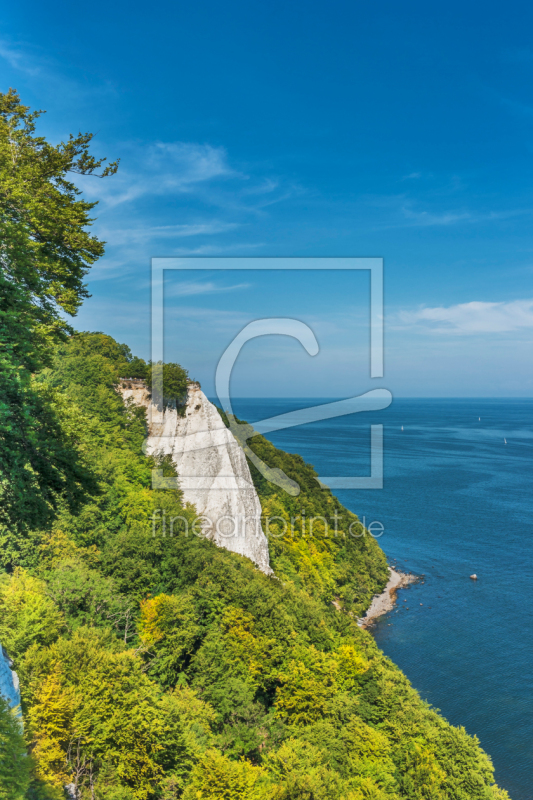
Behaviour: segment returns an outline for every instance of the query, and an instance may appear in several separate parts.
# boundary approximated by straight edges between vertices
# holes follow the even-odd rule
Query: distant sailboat
[[[507,444],[507,441],[505,437],[504,439],[504,443]]]
[[[480,417],[478,419],[480,422]]]
[[[401,428],[402,432],[404,430],[404,426],[402,424]]]

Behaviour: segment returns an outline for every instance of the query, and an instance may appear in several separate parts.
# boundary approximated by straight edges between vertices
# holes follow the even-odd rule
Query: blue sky
[[[211,393],[215,365],[224,347],[245,323],[260,316],[296,316],[316,328],[322,352],[313,360],[291,341],[248,342],[235,371],[234,392],[241,395],[346,396],[378,383],[403,396],[532,396],[533,323],[533,84],[532,7],[525,3],[464,3],[234,2],[81,4],[21,2],[5,6],[0,31],[0,85],[17,87],[25,103],[48,110],[39,129],[56,142],[77,130],[96,131],[95,152],[122,160],[119,174],[105,181],[83,179],[83,192],[100,201],[96,230],[108,243],[106,257],[92,270],[89,299],[75,323],[78,328],[105,330],[148,358],[151,256],[379,256],[385,259],[386,369],[383,381],[368,381],[368,287],[363,275],[275,275],[238,273],[171,276],[167,286],[167,357],[182,361]]]

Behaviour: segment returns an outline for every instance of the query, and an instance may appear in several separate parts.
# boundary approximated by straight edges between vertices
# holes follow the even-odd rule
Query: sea
[[[383,489],[334,490],[343,504],[356,513],[379,534],[379,542],[391,565],[420,576],[420,581],[399,592],[396,609],[380,619],[373,631],[379,647],[400,667],[423,698],[442,713],[449,722],[475,734],[492,759],[498,784],[508,790],[512,800],[533,800],[533,399],[395,399],[388,409],[305,424],[267,434],[275,446],[303,456],[322,476],[361,476],[370,475],[370,424],[383,425],[384,447]],[[235,416],[250,423],[333,399],[239,399],[232,401]]]

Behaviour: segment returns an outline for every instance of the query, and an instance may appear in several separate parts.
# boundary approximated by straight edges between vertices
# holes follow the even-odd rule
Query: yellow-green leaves
[[[322,716],[325,710],[327,702],[338,689],[338,662],[332,657],[313,648],[309,648],[296,654],[280,672],[278,678],[280,684],[276,697],[276,707],[278,716],[293,724],[307,724],[313,722]]]
[[[151,673],[165,686],[175,686],[183,669],[186,660],[192,653],[200,632],[196,619],[196,612],[190,597],[186,595],[178,596],[162,594],[153,598],[149,598],[141,602],[141,617],[139,631],[141,642],[146,651]]]
[[[249,677],[255,686],[264,686],[271,676],[272,669],[281,656],[280,646],[275,640],[256,634],[254,617],[240,608],[229,606],[221,617],[221,628],[229,653],[229,659],[235,675],[241,673],[243,677]]]
[[[53,641],[65,626],[65,620],[52,601],[47,595],[45,583],[33,577],[23,569],[17,567],[12,576],[3,575],[0,581],[0,640],[13,658],[20,656],[33,644],[47,645]]]
[[[34,648],[28,652],[25,668],[30,708],[29,721],[39,775],[54,785],[67,782],[76,771],[76,764],[83,761],[97,773],[102,764],[109,763],[122,783],[132,788],[135,798],[143,800],[151,795],[152,789],[164,776],[164,764],[171,768],[182,766],[190,769],[194,760],[193,734],[191,730],[195,722],[201,725],[202,714],[197,712],[194,719],[182,724],[183,706],[176,697],[162,696],[159,687],[143,673],[141,660],[131,651],[118,649],[106,636],[86,629],[79,629],[70,640],[60,639],[48,649]]]
[[[263,774],[261,769],[253,766],[244,760],[234,762],[215,750],[209,750],[193,772],[191,781],[184,796],[184,800],[259,800],[267,796],[261,790],[260,781]]]
[[[63,671],[60,663],[56,662],[49,673],[35,687],[33,701],[29,714],[29,723],[34,732],[33,753],[37,766],[37,776],[42,780],[58,788],[69,782],[70,776],[66,761],[69,742],[73,737],[73,721],[74,713],[80,701],[72,687],[65,686]]]
[[[321,652],[314,647],[296,649],[294,655],[280,670],[278,676],[279,686],[276,697],[276,707],[278,716],[292,724],[310,724],[324,715],[329,700],[340,691],[356,692],[360,677],[368,668],[368,663],[352,646],[343,645],[336,652],[328,653]]]

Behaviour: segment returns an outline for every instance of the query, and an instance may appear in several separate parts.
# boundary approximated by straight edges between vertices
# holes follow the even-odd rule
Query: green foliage
[[[134,796],[141,799],[150,796],[152,784],[163,776],[163,764],[170,770],[191,760],[181,722],[180,707],[171,695],[162,696],[157,686],[142,672],[142,664],[130,650],[122,650],[104,635],[85,629],[78,629],[70,639],[62,638],[48,648],[31,647],[24,662],[24,675],[27,682],[26,699],[30,706],[29,721],[36,745],[35,751],[40,777],[60,786],[72,772],[84,781],[94,772],[99,773],[109,765],[113,767],[121,784],[134,790]]]
[[[32,644],[45,645],[55,640],[64,626],[64,618],[60,611],[47,595],[45,583],[17,568],[12,576],[2,575],[0,582],[0,640],[13,658],[22,655]]]
[[[258,800],[263,796],[258,785],[261,777],[261,770],[249,764],[245,761],[232,761],[216,751],[207,751],[193,772],[191,782],[184,796],[184,800]]]
[[[172,362],[164,363],[160,361],[153,365],[151,361],[147,362],[137,357],[132,357],[130,353],[126,363],[120,376],[125,379],[131,378],[142,379],[150,392],[154,392],[154,385],[158,392],[162,390],[165,401],[176,400],[179,406],[186,402],[187,390],[190,381],[187,371],[179,364]]]
[[[22,290],[32,316],[27,321],[31,328],[35,327],[38,342],[49,339],[53,334],[68,328],[59,315],[59,309],[74,315],[88,293],[82,281],[90,266],[104,252],[103,243],[85,230],[92,222],[90,214],[95,205],[79,198],[79,192],[67,176],[73,172],[85,175],[96,174],[104,160],[96,161],[89,153],[92,134],[71,135],[68,141],[55,146],[35,134],[36,121],[42,112],[30,112],[29,107],[23,106],[16,92],[11,90],[6,94],[0,94],[0,217],[2,224],[9,227],[9,235],[2,237],[2,263],[4,276]],[[102,170],[100,177],[113,174],[117,168],[116,162]]]
[[[336,773],[326,765],[323,752],[306,742],[291,738],[284,742],[280,748],[265,759],[265,767],[274,785],[268,795],[273,800],[296,800],[300,798],[307,800],[347,800],[355,797],[352,792],[347,796],[346,792],[349,788],[348,784]]]
[[[127,372],[123,377],[127,377],[140,379],[148,381],[150,377],[150,365],[145,362],[144,360],[134,356],[130,362],[129,361]]]
[[[47,524],[53,517],[60,502],[76,513],[83,498],[84,488],[90,485],[91,478],[81,461],[76,448],[76,420],[73,411],[51,387],[37,384],[29,373],[18,365],[4,362],[0,372],[0,563],[5,566],[11,563],[23,563],[33,546],[28,542],[29,531],[39,525]]]
[[[95,175],[103,164],[88,154],[92,134],[80,134],[55,147],[34,132],[39,114],[22,105],[16,92],[0,94],[0,539],[4,561],[16,558],[15,535],[51,517],[58,495],[75,498],[84,475],[79,470],[71,436],[61,424],[54,394],[36,390],[30,375],[51,360],[51,347],[70,330],[62,312],[74,315],[87,294],[83,280],[90,266],[103,252],[103,243],[86,231],[92,221],[90,214],[95,204],[80,199],[78,190],[67,178],[69,172]],[[117,171],[114,164],[102,170],[101,177]]]
[[[117,591],[115,583],[112,578],[104,577],[98,570],[89,568],[82,560],[67,557],[48,575],[47,592],[57,608],[68,621],[71,630],[81,627],[101,627],[114,628],[126,643],[134,626],[134,616],[137,612],[136,603],[130,602]]]
[[[23,800],[30,783],[30,771],[31,763],[27,755],[19,719],[13,713],[4,699],[0,694],[0,800]]]
[[[54,370],[44,370],[39,378],[42,385],[53,387],[54,391],[62,389],[71,409],[75,409],[77,424],[77,449],[79,458],[91,474],[92,484],[86,487],[86,497],[82,508],[74,515],[66,503],[62,504],[56,523],[57,527],[69,531],[69,538],[75,541],[78,547],[100,547],[107,538],[135,524],[147,524],[154,507],[150,485],[152,463],[142,454],[142,445],[146,435],[145,410],[125,405],[115,387],[131,356],[128,347],[121,346],[103,334],[77,334],[68,343],[58,347]]]
[[[289,495],[250,466],[265,518],[274,518],[268,534],[275,577],[261,574],[249,560],[221,549],[194,532],[195,508],[184,505],[179,490],[152,490],[152,467],[175,474],[170,460],[145,457],[146,411],[122,400],[116,386],[121,378],[143,378],[151,391],[161,380],[164,398],[182,405],[190,378],[180,364],[149,364],[103,333],[73,333],[63,317],[76,312],[87,293],[83,280],[91,264],[103,253],[103,244],[89,232],[93,204],[81,199],[68,173],[107,176],[117,171],[90,156],[91,134],[80,134],[55,147],[34,132],[37,119],[12,91],[0,95],[0,558],[6,572],[0,575],[0,640],[14,658],[21,680],[25,733],[32,755],[26,754],[19,724],[0,697],[0,800],[61,800],[64,784],[73,783],[80,800],[480,800],[502,800],[508,795],[493,784],[493,767],[476,739],[449,725],[418,696],[402,673],[380,653],[371,635],[357,627],[356,619],[387,580],[386,557],[358,519],[318,482],[316,472],[298,456],[281,452],[260,435],[250,439],[251,454],[299,484],[300,495]]]
[[[357,516],[341,505],[329,489],[320,485],[316,471],[298,455],[287,453],[276,448],[260,434],[249,439],[248,443],[253,453],[271,468],[279,470],[300,487],[299,496],[292,496],[263,476],[251,461],[249,466],[261,502],[264,522],[268,534],[271,566],[282,580],[291,582],[311,595],[328,602],[333,602],[358,616],[368,607],[374,594],[382,589],[388,578],[388,569],[384,555],[376,541],[359,521]],[[220,413],[227,425],[225,413]]]
[[[139,627],[139,636],[151,659],[150,666],[150,674],[154,675],[164,687],[176,685],[200,636],[200,630],[196,618],[196,610],[191,598],[185,594],[178,596],[162,594],[155,597],[141,601],[141,617]]]
[[[356,626],[356,616],[388,576],[383,554],[355,517],[316,481],[316,473],[298,457],[282,453],[259,436],[251,442],[257,454],[299,483],[302,491],[298,499],[285,494],[253,472],[264,512],[290,521],[290,534],[271,540],[276,577],[263,575],[251,562],[193,533],[194,507],[184,507],[180,491],[151,489],[151,468],[157,463],[143,454],[146,425],[144,410],[124,403],[115,386],[134,361],[128,348],[101,334],[77,334],[56,346],[53,364],[38,374],[35,387],[54,398],[59,436],[68,441],[80,470],[78,507],[75,511],[68,485],[58,485],[47,523],[14,532],[5,560],[11,572],[0,578],[0,639],[14,657],[21,681],[26,729],[34,766],[27,798],[58,800],[64,784],[74,782],[81,800],[194,800],[219,798],[269,800],[437,800],[506,797],[492,783],[492,766],[475,739],[452,727],[422,701],[399,670],[381,654],[370,634]],[[328,522],[311,537],[305,517],[321,516]],[[167,461],[159,464],[167,475],[173,468]]]
[[[170,362],[166,363],[158,362],[149,368],[146,377],[149,389],[153,391],[155,387],[163,390],[163,395],[166,400],[175,399],[180,403],[183,403],[186,397],[189,380],[187,371],[178,364]]]

